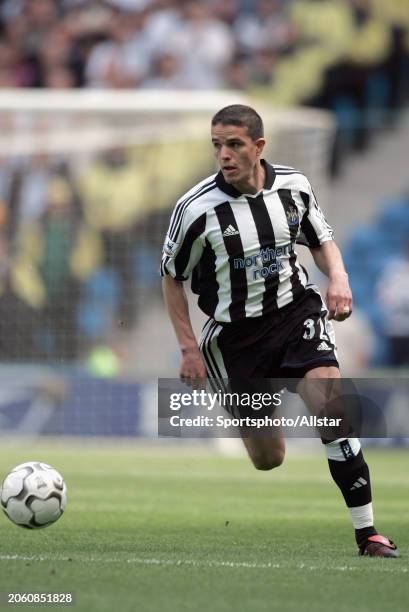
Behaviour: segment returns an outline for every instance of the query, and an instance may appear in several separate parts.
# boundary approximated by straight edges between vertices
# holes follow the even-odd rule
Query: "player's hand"
[[[182,358],[180,370],[180,380],[194,389],[198,389],[205,388],[207,376],[203,358],[198,347],[194,347],[189,349],[184,349],[182,352]]]
[[[326,295],[326,300],[329,312],[328,319],[338,321],[343,321],[349,317],[352,313],[352,294],[349,286],[347,273],[331,278]]]

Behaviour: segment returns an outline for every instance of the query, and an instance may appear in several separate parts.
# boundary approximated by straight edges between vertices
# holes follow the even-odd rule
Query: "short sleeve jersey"
[[[198,305],[209,316],[222,323],[270,314],[297,299],[309,286],[307,273],[297,260],[296,243],[316,248],[333,238],[333,232],[317,202],[308,179],[301,172],[289,167],[272,165],[262,159],[265,172],[265,185],[257,194],[243,194],[225,181],[221,171],[200,182],[178,201],[172,215],[163,250],[161,273],[182,281],[192,278],[192,290],[199,295]]]

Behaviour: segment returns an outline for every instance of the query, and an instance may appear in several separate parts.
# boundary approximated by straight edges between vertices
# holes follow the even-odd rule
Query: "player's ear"
[[[256,151],[257,155],[260,156],[261,156],[263,150],[266,143],[266,141],[264,138],[260,138],[255,141]]]

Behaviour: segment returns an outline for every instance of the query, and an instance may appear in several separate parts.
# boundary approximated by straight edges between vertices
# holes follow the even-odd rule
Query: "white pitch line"
[[[83,556],[75,557],[50,556],[0,555],[0,561],[23,561],[42,562],[46,561],[51,562],[69,562],[104,563],[120,563],[163,566],[188,566],[210,568],[218,568],[222,567],[236,569],[242,568],[259,569],[283,569],[287,570],[296,569],[321,572],[324,568],[316,565],[309,565],[302,563],[293,565],[268,562],[269,563],[243,562],[238,562],[230,561],[182,559],[177,560],[133,557],[127,558],[87,557]],[[408,573],[408,568],[395,565],[388,567],[373,565],[370,570],[384,573]],[[362,571],[363,566],[335,566],[331,567],[326,564],[325,568],[334,571]],[[397,564],[400,562],[395,560],[389,563]]]

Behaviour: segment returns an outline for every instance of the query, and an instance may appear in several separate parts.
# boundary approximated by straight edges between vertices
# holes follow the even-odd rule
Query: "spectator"
[[[41,357],[36,341],[40,323],[39,312],[19,291],[19,286],[12,265],[11,247],[7,237],[8,210],[3,202],[0,206],[0,361],[30,360]]]
[[[4,40],[0,41],[0,87],[4,88],[24,86],[26,80],[24,72],[24,64],[17,48],[9,42]]]
[[[188,84],[185,79],[182,68],[182,63],[179,57],[171,52],[164,52],[157,54],[153,59],[152,64],[151,77],[144,80],[141,86],[146,89],[180,89],[187,88]]]
[[[38,53],[41,84],[47,85],[49,79],[49,75],[60,69],[70,71],[71,57],[71,44],[70,37],[67,31],[64,27],[55,27],[43,41]]]
[[[144,41],[143,29],[144,17],[143,12],[133,12],[128,14],[119,14],[114,17],[110,26],[109,39],[98,44],[94,47],[89,55],[85,71],[88,85],[92,87],[113,88],[132,88],[138,86],[148,71],[149,59]]]
[[[15,291],[39,313],[42,332],[41,350],[43,354],[52,359],[72,360],[78,355],[77,313],[81,284],[93,271],[98,264],[98,250],[92,234],[83,223],[78,211],[75,187],[69,176],[61,173],[49,177],[44,195],[44,204],[41,214],[37,209],[34,215],[27,215],[17,230],[11,268],[11,274]]]
[[[31,2],[26,0],[21,5],[21,11],[19,14],[25,19],[26,30],[24,43],[26,50],[35,54],[38,52],[43,43],[43,40],[58,23],[58,4],[52,0],[36,0],[36,2]]]
[[[104,264],[115,273],[119,281],[120,289],[119,305],[117,315],[117,322],[126,328],[132,327],[136,314],[135,287],[133,253],[139,236],[137,232],[138,223],[151,205],[151,201],[141,202],[144,195],[141,180],[130,161],[127,150],[120,148],[114,148],[104,153],[96,164],[85,170],[80,179],[80,192],[84,207],[84,213],[87,223],[101,237]]]
[[[51,353],[57,358],[71,360],[77,356],[78,348],[78,336],[76,332],[76,318],[80,292],[80,286],[78,281],[72,273],[71,264],[71,259],[77,239],[78,231],[78,220],[75,214],[75,207],[73,201],[74,195],[68,183],[63,178],[56,178],[50,183],[47,194],[45,211],[41,223],[42,252],[39,262],[39,270],[46,294],[46,303],[43,312],[43,325],[50,332],[52,340]]]
[[[29,164],[20,164],[18,183],[19,185],[16,198],[16,206],[18,209],[18,222],[20,226],[33,221],[38,221],[45,212],[46,202],[46,196],[49,184],[54,174],[53,161],[45,154],[40,153],[31,158]]]
[[[171,36],[173,36],[180,26],[181,18],[180,5],[178,0],[156,0],[155,5],[155,10],[147,12],[144,31],[145,33],[145,42],[147,46],[147,51],[150,57],[162,53],[167,45],[167,42]]]
[[[288,50],[294,42],[295,38],[295,30],[291,23],[283,4],[280,0],[258,0],[256,4],[256,10],[252,13],[239,14],[235,24],[235,33],[240,51],[251,55],[259,51],[268,50],[281,54]]]
[[[240,11],[239,0],[211,0],[211,9],[213,17],[219,21],[225,23],[229,27],[233,27],[238,15]]]
[[[224,86],[224,75],[227,67],[233,58],[235,46],[232,32],[225,24],[213,18],[209,6],[197,0],[189,0],[183,7],[182,19],[179,27],[167,41],[167,49],[172,49],[173,53],[183,62],[182,70],[186,86],[195,89],[210,89]]]
[[[228,88],[239,90],[246,90],[250,81],[251,69],[250,61],[242,54],[236,53],[233,59],[227,67],[225,75],[225,81]]]

